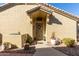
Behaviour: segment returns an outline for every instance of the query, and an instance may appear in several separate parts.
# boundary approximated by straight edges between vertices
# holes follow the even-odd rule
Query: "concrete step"
[[[42,40],[41,41],[37,41],[37,44],[45,44],[47,42]]]

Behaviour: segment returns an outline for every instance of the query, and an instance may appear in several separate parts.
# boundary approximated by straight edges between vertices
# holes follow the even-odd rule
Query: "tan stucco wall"
[[[76,39],[77,33],[77,32],[76,28],[77,30],[76,25],[76,21],[75,21],[71,19],[61,15],[57,13],[53,12],[52,15],[53,13],[53,17],[54,15],[56,19],[59,19],[57,20],[63,24],[59,24],[53,23],[51,25],[47,24],[46,26],[46,33],[47,41],[50,41],[50,38],[53,32],[55,32],[56,37],[60,39],[67,38],[72,38],[76,40],[77,38]],[[47,19],[47,23],[48,23],[49,19],[48,17]]]
[[[26,11],[33,8],[37,6],[38,5],[29,5],[31,6],[27,5],[18,5],[16,6],[15,6],[5,10],[4,12],[3,10],[0,14],[0,33],[2,33],[3,37],[3,42],[7,42],[7,41],[13,44],[15,44],[19,47],[21,47],[21,35],[26,34],[28,33],[32,38],[32,24],[30,23],[31,19],[30,18],[27,14]],[[18,33],[19,32],[22,34],[20,35],[9,35],[13,33]]]
[[[3,37],[3,44],[5,42],[9,42],[15,45],[17,45],[17,47],[21,48],[21,43],[22,39],[21,41],[21,35],[26,34],[28,33],[32,38],[32,24],[30,22],[32,19],[27,15],[26,11],[31,9],[37,6],[38,5],[18,5],[13,7],[12,7],[8,9],[7,9],[4,11],[0,13],[0,33],[2,33]],[[53,14],[62,24],[63,25],[58,24],[54,24],[50,25],[46,24],[46,37],[47,41],[49,41],[51,36],[52,32],[56,32],[56,36],[61,39],[67,37],[73,38],[76,39],[76,21],[73,20],[69,18],[63,16],[59,14],[53,12]],[[9,35],[13,33],[18,33],[19,32],[22,34],[20,35]],[[49,20],[47,17],[47,22]]]
[[[21,43],[21,35],[4,35],[4,37],[3,37],[3,44],[7,42],[10,43],[10,44],[15,46],[19,48],[21,48],[22,47],[22,43]],[[9,46],[10,46],[10,45]],[[9,47],[10,48],[10,47]]]

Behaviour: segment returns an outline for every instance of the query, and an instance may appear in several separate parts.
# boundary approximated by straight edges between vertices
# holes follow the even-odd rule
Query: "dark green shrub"
[[[75,43],[75,40],[71,38],[65,38],[61,41],[68,47],[73,47]]]
[[[27,33],[27,38],[26,43],[27,43],[31,44],[32,42],[32,40],[31,35],[30,37]]]

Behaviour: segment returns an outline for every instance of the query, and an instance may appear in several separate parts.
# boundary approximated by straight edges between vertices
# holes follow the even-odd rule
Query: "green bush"
[[[68,47],[73,47],[75,43],[75,40],[71,38],[65,38],[61,41]]]
[[[32,44],[30,43],[32,43],[32,39],[28,34],[27,37],[26,43]]]

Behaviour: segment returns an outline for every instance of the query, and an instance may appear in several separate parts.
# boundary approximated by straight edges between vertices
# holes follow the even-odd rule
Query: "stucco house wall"
[[[18,5],[14,6],[5,10],[1,12],[0,13],[0,33],[1,33],[3,37],[2,38],[3,43],[6,42],[10,42],[10,43],[15,45],[20,48],[22,47],[22,38],[21,40],[22,35],[27,34],[29,34],[32,38],[33,36],[33,31],[32,24],[29,22],[32,21],[32,20],[29,15],[28,15],[26,11],[38,6],[39,5]],[[56,34],[56,38],[57,37],[60,39],[66,38],[67,37],[72,38],[76,40],[77,32],[77,25],[76,27],[77,22],[69,18],[54,12],[52,14],[53,16],[51,18],[47,17],[46,26],[46,40],[49,41],[50,41],[50,38],[53,32],[57,33]]]
[[[30,22],[32,19],[27,15],[26,11],[37,6],[38,5],[16,5],[16,6],[9,8],[8,9],[1,12],[0,13],[0,32],[3,36],[3,40],[2,38],[3,44],[5,42],[9,42],[13,44],[18,45],[16,46],[21,48],[21,43],[22,45],[21,40],[21,36],[24,34],[29,34],[32,38],[32,24]],[[18,35],[12,35],[14,34],[18,34]],[[19,34],[17,33],[21,33]]]
[[[55,12],[52,13],[53,16],[52,19],[51,18],[47,18],[47,22],[46,22],[47,24],[46,24],[46,36],[48,41],[50,41],[50,39],[53,32],[55,33],[55,35],[58,38],[62,40],[63,38],[72,38],[76,40],[77,39],[77,22],[67,17],[64,16]],[[51,24],[49,22],[51,22]],[[52,21],[51,21],[52,20]]]

